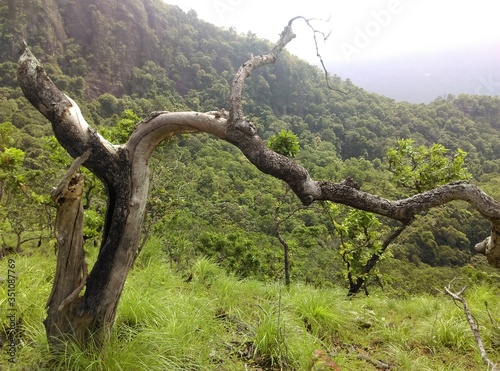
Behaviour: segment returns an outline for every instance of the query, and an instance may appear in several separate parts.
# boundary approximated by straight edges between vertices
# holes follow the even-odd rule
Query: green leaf
[[[436,187],[453,181],[470,179],[471,175],[464,167],[464,163],[466,152],[460,149],[455,153],[451,155],[448,154],[449,150],[440,144],[434,144],[429,148],[423,146],[415,147],[413,139],[403,139],[398,141],[396,148],[389,148],[387,154],[389,169],[393,174],[393,179],[397,185],[410,190],[414,193],[421,193]]]
[[[268,147],[274,151],[284,156],[289,157],[295,157],[298,153],[300,149],[298,137],[292,132],[288,130],[281,130],[280,133],[273,136],[268,139]]]
[[[20,149],[11,147],[6,147],[0,154],[0,168],[8,171],[12,171],[22,164],[23,160],[24,160],[25,152]]]

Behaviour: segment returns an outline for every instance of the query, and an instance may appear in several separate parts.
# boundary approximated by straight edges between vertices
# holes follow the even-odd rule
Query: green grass
[[[332,360],[343,370],[377,370],[377,361],[389,364],[396,370],[487,370],[479,356],[474,339],[462,310],[446,295],[392,298],[380,293],[348,299],[345,290],[337,288],[319,289],[302,284],[293,284],[288,290],[278,283],[265,283],[252,280],[240,280],[228,274],[209,259],[200,259],[193,263],[190,272],[172,271],[155,251],[147,251],[130,274],[119,306],[113,335],[104,351],[100,354],[68,344],[62,355],[54,356],[49,353],[42,321],[45,317],[45,304],[51,289],[55,258],[52,253],[37,252],[32,256],[12,256],[16,260],[17,284],[17,316],[22,319],[17,332],[19,343],[17,350],[18,362],[14,365],[8,363],[5,351],[0,358],[0,369],[19,370],[224,370],[266,369],[311,370],[325,369],[316,354]],[[500,361],[500,339],[497,320],[500,309],[500,296],[497,288],[482,285],[468,288],[466,295],[473,314],[480,324],[481,333],[490,359]],[[6,319],[6,285],[3,279],[0,294],[2,321]],[[0,264],[7,265],[5,258]]]

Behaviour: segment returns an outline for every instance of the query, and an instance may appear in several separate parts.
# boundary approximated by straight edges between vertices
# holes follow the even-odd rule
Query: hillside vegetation
[[[483,327],[488,349],[498,360],[498,275],[473,248],[489,234],[489,223],[466,204],[454,203],[422,215],[392,244],[365,287],[369,297],[347,300],[345,256],[339,255],[340,239],[330,215],[321,204],[304,209],[282,183],[257,171],[233,146],[204,135],[174,137],[158,149],[152,161],[152,184],[143,236],[143,250],[129,279],[121,304],[115,337],[103,359],[69,349],[61,364],[44,363],[46,342],[43,338],[44,303],[48,297],[55,264],[53,232],[55,209],[48,197],[72,161],[52,136],[51,126],[24,98],[16,79],[19,41],[25,39],[57,85],[77,101],[88,121],[114,143],[123,143],[138,120],[155,110],[211,111],[225,108],[233,75],[249,54],[266,53],[270,42],[215,27],[178,8],[155,0],[22,0],[0,4],[0,211],[1,253],[17,260],[20,326],[19,368],[75,369],[242,369],[248,367],[304,369],[315,367],[313,356],[333,358],[342,369],[376,369],[378,359],[398,369],[481,369],[481,362],[462,313],[440,291],[454,278],[467,285],[475,316]],[[451,156],[460,149],[466,152],[465,165],[472,181],[500,200],[500,97],[462,95],[438,97],[429,105],[402,103],[365,91],[331,73],[331,84],[342,92],[329,90],[319,69],[285,52],[276,63],[252,74],[245,91],[245,108],[265,140],[284,131],[295,133],[301,149],[295,157],[317,179],[340,180],[350,176],[364,189],[389,198],[403,197],[408,191],[396,184],[386,153],[402,139],[412,139],[416,146],[443,145]],[[84,202],[86,249],[91,260],[96,253],[105,211],[102,184],[88,172]],[[292,286],[285,291],[282,246],[276,237],[278,230],[290,248]],[[380,233],[386,236],[394,225],[384,219]],[[348,210],[339,210],[340,217],[347,217]],[[485,301],[494,315],[490,319]]]
[[[45,299],[50,292],[54,264],[49,251],[36,252],[32,257],[22,256],[16,258],[19,273],[18,288],[22,320],[20,325],[18,363],[10,365],[3,355],[0,364],[10,370],[243,370],[335,370],[333,364],[344,370],[486,370],[476,348],[475,341],[461,310],[449,297],[423,294],[397,299],[380,292],[350,300],[339,288],[321,289],[296,282],[288,290],[278,283],[265,283],[252,280],[241,280],[227,273],[210,260],[202,259],[193,262],[190,278],[170,268],[160,245],[149,244],[145,249],[129,279],[118,311],[116,331],[103,354],[82,351],[69,344],[60,358],[49,354],[43,324]],[[499,324],[489,320],[499,305],[500,292],[488,285],[471,286],[466,294],[473,314],[480,324],[483,340],[493,359],[498,359]],[[90,261],[96,257],[92,251]]]

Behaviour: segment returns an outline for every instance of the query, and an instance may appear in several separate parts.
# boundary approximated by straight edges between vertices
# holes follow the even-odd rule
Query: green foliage
[[[0,150],[2,150],[6,147],[10,146],[13,144],[14,140],[11,135],[15,132],[15,128],[11,122],[2,122],[4,123],[0,123]]]
[[[287,157],[294,157],[298,154],[300,149],[299,142],[297,135],[292,132],[288,130],[281,130],[279,133],[273,136],[268,139],[268,147],[274,151]]]
[[[234,233],[204,232],[199,237],[198,250],[203,254],[212,257],[228,270],[235,273],[239,276],[244,277],[252,276],[259,273],[260,267],[259,251],[255,243],[243,234],[238,232]]]
[[[140,119],[131,109],[127,109],[122,112],[120,117],[113,128],[109,129],[102,130],[104,136],[109,140],[116,143],[121,144],[126,143],[134,130],[136,125],[140,120]]]
[[[103,215],[94,209],[88,209],[84,211],[84,231],[83,231],[85,239],[91,239],[99,237],[102,227],[104,223],[104,219]]]
[[[379,219],[373,214],[358,210],[351,209],[345,211],[339,206],[325,202],[324,208],[328,214],[336,232],[340,239],[339,253],[344,264],[343,276],[349,282],[351,294],[359,282],[366,284],[369,274],[380,279],[380,272],[377,264],[380,259],[387,257],[386,248],[391,241],[385,241],[386,246],[383,245],[383,226]],[[456,155],[449,159],[445,156],[448,150],[441,145],[436,144],[428,149],[424,146],[415,147],[412,139],[398,141],[398,148],[390,148],[387,152],[390,169],[396,184],[407,188],[415,192],[421,192],[452,181],[468,179],[470,175],[464,168],[465,152],[458,149]],[[426,223],[420,231],[416,233],[417,228],[412,228],[411,238],[407,241],[420,247],[420,253],[419,260],[429,264],[462,264],[467,261],[468,254],[454,250],[450,246],[466,248],[471,245],[465,234],[449,224],[444,225],[433,233]],[[438,246],[439,236],[442,236],[443,242]]]
[[[331,220],[336,234],[340,239],[339,253],[344,264],[343,275],[344,279],[348,281],[351,287],[360,279],[366,282],[369,275],[377,277],[381,274],[377,266],[367,270],[366,268],[369,261],[373,256],[377,256],[381,257],[384,252],[382,243],[384,227],[378,218],[372,213],[350,208],[346,211],[344,207],[330,202],[324,202],[323,205]],[[387,252],[383,257],[388,257]]]
[[[49,157],[52,162],[60,166],[64,166],[69,167],[71,164],[71,158],[67,152],[59,143],[54,135],[47,137],[43,138],[44,143],[43,144],[43,148],[49,153]]]
[[[49,233],[51,218],[50,208],[47,206],[49,202],[49,194],[40,194],[37,181],[40,176],[38,171],[29,168],[26,164],[28,156],[25,151],[19,148],[7,146],[15,143],[14,137],[18,130],[9,122],[0,125],[0,225],[2,252],[7,248],[19,251],[22,245],[31,241],[39,241]]]
[[[398,141],[396,148],[389,148],[387,153],[389,168],[393,173],[394,181],[399,185],[414,192],[420,193],[450,182],[460,180],[467,180],[471,178],[471,174],[464,168],[464,162],[466,154],[463,150],[459,149],[450,158],[446,157],[449,150],[440,144],[434,144],[429,148],[422,146],[415,146],[413,139],[403,139]]]
[[[25,153],[21,149],[9,147],[5,147],[0,153],[0,170],[11,172],[17,168],[21,165],[24,159]],[[2,177],[1,172],[0,177]]]

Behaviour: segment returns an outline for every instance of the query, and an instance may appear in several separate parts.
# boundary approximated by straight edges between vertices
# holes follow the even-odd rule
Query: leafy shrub
[[[300,149],[298,137],[292,131],[288,130],[281,130],[280,133],[272,136],[268,140],[268,147],[274,151],[284,156],[289,157],[294,157],[298,154]]]

